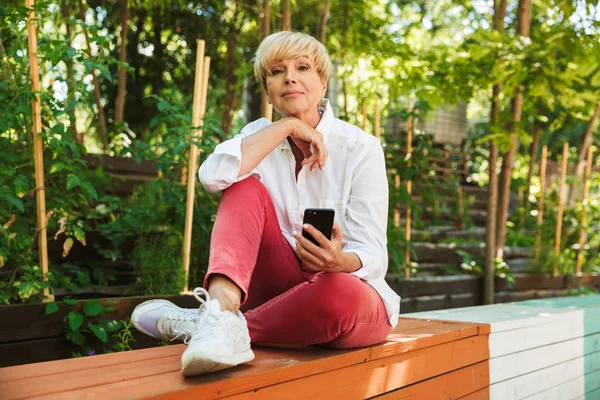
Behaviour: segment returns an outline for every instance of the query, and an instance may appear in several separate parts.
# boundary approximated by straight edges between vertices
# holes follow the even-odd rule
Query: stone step
[[[458,252],[460,250],[469,254],[474,260],[483,261],[485,258],[485,243],[475,244],[432,243],[417,242],[412,244],[416,254],[416,261],[420,263],[437,263],[458,265],[464,260]],[[510,264],[509,260],[517,258],[528,258],[533,250],[529,248],[511,247],[504,247],[504,260]]]

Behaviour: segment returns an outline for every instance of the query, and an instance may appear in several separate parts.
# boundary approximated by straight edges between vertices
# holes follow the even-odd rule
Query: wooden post
[[[557,221],[555,241],[555,253],[554,251],[556,257],[554,265],[553,274],[558,276],[558,258],[560,250],[562,227],[562,223],[565,193],[564,192],[566,178],[568,155],[568,142],[563,143],[563,153],[560,182],[559,183],[559,189],[558,208]]]
[[[380,128],[380,108],[379,99],[377,96],[375,99],[375,121],[374,134],[377,138],[381,139]]]
[[[198,156],[198,148],[195,143],[190,144],[187,186],[187,191],[186,212],[184,232],[183,255],[183,260],[185,275],[185,285],[183,291],[187,292],[188,286],[192,232],[193,213],[194,209],[195,187]],[[197,40],[197,54],[193,103],[192,118],[192,125],[196,128],[203,124],[203,120],[206,108],[206,101],[210,61],[210,57],[204,57],[205,43],[203,40]],[[203,131],[203,127],[192,132],[192,141],[195,142],[201,139]]]
[[[264,0],[263,9],[263,23],[262,27],[263,39],[270,35],[270,10],[271,12],[270,0]],[[266,90],[261,91],[261,109],[263,117],[269,120],[269,121],[273,121],[273,107],[268,101]]]
[[[464,217],[464,210],[463,191],[462,187],[459,183],[457,190],[458,194],[458,208],[459,216],[461,223],[461,230],[462,228],[462,221]]]
[[[537,228],[535,251],[535,265],[539,273],[539,262],[541,247],[541,230],[543,222],[544,203],[545,187],[546,170],[547,162],[547,145],[544,145],[542,149],[541,161],[540,168],[540,193],[538,203]]]
[[[583,255],[583,250],[585,242],[585,233],[587,214],[587,206],[589,194],[590,180],[591,176],[593,151],[591,146],[589,144],[587,154],[586,167],[584,179],[584,187],[582,203],[582,214],[580,222],[579,247],[577,256],[576,273],[577,275],[581,275],[582,271]]]
[[[41,134],[42,130],[41,115],[41,103],[39,73],[38,68],[37,37],[35,14],[33,11],[29,14],[27,22],[28,44],[28,51],[30,66],[31,87],[34,94],[32,105],[33,133],[34,169],[36,189],[35,187],[36,199],[39,258],[39,266],[43,274],[43,279],[47,280],[48,269],[49,265],[48,261],[46,221],[46,209],[44,179],[43,145]],[[47,288],[43,290],[44,302],[54,301],[53,296],[49,296],[49,291]],[[34,5],[34,0],[25,0],[26,8],[32,9]]]
[[[524,224],[524,213],[525,203],[524,194],[524,190],[522,186],[518,186],[518,205],[519,225],[521,228]]]
[[[410,249],[408,245],[411,239],[411,214],[410,199],[406,208],[406,222],[405,240],[407,244],[405,251],[405,258],[404,256],[405,267],[404,274],[405,278],[410,277],[410,271],[409,267],[410,259]],[[407,127],[407,140],[406,155],[408,162],[409,168],[411,164],[412,148],[412,140],[413,118],[411,114],[407,120],[406,129]],[[412,193],[412,181],[407,179],[406,187],[409,197]],[[412,99],[409,103],[408,108],[410,114],[412,111]]]
[[[397,204],[394,204],[394,212],[393,216],[394,224],[395,228],[400,226],[400,215],[399,204],[395,203]],[[394,186],[396,190],[400,190],[400,176],[396,174],[395,178],[395,182]]]
[[[362,127],[363,131],[366,131],[367,124],[367,120],[366,105],[364,102],[362,105]]]

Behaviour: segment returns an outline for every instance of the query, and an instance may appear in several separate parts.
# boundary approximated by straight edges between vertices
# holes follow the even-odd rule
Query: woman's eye
[[[299,68],[299,70],[304,71],[308,70],[309,68],[309,67],[305,65],[301,65]]]
[[[273,69],[271,72],[272,75],[276,75],[282,72],[281,69]]]

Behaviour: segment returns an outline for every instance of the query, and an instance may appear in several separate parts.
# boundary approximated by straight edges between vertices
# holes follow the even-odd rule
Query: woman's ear
[[[322,98],[326,96],[325,95],[327,91],[327,82],[322,82],[322,92],[321,96]]]

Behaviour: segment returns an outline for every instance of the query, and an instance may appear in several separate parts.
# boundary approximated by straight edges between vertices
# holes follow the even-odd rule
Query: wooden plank
[[[401,297],[401,314],[406,315],[405,313],[422,312],[435,310],[456,308],[473,306],[481,303],[481,293],[469,292],[465,293],[445,295],[437,295],[410,297]]]
[[[140,175],[145,176],[158,177],[158,171],[155,165],[151,161],[145,160],[140,163],[131,158],[110,156],[101,154],[89,154],[81,156],[87,164],[89,169],[94,169],[101,167],[107,172],[119,174]]]
[[[45,315],[45,304],[27,304],[5,305],[0,306],[0,339],[0,343],[55,337],[60,337],[64,335],[62,321],[71,309],[61,302],[57,302],[60,310],[50,315]],[[104,305],[108,302],[117,302],[111,306],[116,308],[116,311],[103,315],[103,319],[115,319],[119,320],[129,318],[134,308],[143,301],[161,298],[167,299],[182,307],[189,307],[194,308],[199,306],[198,301],[191,295],[187,296],[139,296],[123,298],[107,298],[100,301]],[[78,301],[77,310],[81,310],[86,300]]]
[[[597,390],[600,390],[600,369],[598,369],[571,380],[552,387],[548,389],[528,397],[527,400],[548,400],[552,399],[561,400],[566,399],[585,398],[586,393],[590,394]],[[599,397],[593,397],[590,395],[589,399],[594,399]]]
[[[538,300],[531,300],[526,302],[502,304],[498,304],[457,309],[433,311],[429,312],[405,314],[404,317],[460,321],[476,323],[484,323],[491,324],[491,333],[524,328],[531,326],[543,325],[557,321],[556,318],[562,318],[566,320],[574,318],[581,318],[583,321],[583,310],[575,308],[555,307],[557,308],[545,307],[536,307],[524,304],[531,302],[540,301]],[[549,299],[546,301],[551,301],[556,299]]]
[[[180,355],[184,349],[182,345],[149,350],[105,355],[73,360],[0,369],[0,376],[5,376],[8,381],[0,382],[0,392],[11,398],[49,395],[58,398],[77,398],[91,393],[103,398],[111,393],[135,393],[137,397],[150,396],[159,393],[185,390],[201,383],[203,394],[205,389],[216,395],[223,393],[223,380],[227,380],[227,387],[231,386],[231,395],[284,381],[296,379],[370,361],[375,362],[382,357],[412,354],[415,349],[426,349],[438,343],[446,343],[454,339],[478,334],[479,325],[430,321],[423,327],[423,321],[408,320],[406,324],[399,324],[399,333],[404,325],[406,338],[402,339],[393,335],[385,345],[379,345],[368,348],[345,351],[307,348],[302,351],[260,348],[255,349],[257,357],[253,362],[223,372],[186,380],[180,376]],[[484,358],[488,357],[486,336],[472,336],[485,342]],[[160,356],[157,360],[152,354]]]
[[[460,398],[460,400],[489,400],[490,398],[489,387],[487,387],[482,389],[468,395]]]
[[[561,318],[556,317],[547,324],[527,327],[522,329],[517,329],[499,332],[490,334],[489,340],[490,346],[490,353],[492,358],[524,351],[530,349],[580,337],[585,335],[583,320],[581,317]]]
[[[403,353],[410,352],[429,347],[461,339],[479,335],[479,327],[475,325],[459,325],[455,322],[447,321],[436,321],[441,323],[425,327],[406,331],[399,334],[392,332],[385,343],[371,348],[371,354],[369,360],[373,360]]]
[[[587,371],[592,371],[598,368],[600,364],[600,352],[596,352],[588,355],[570,360],[567,362],[556,365],[508,380],[490,385],[490,399],[504,399],[508,398],[521,399],[536,394],[541,391],[548,389],[558,384],[564,383],[586,374]]]
[[[335,388],[335,398],[344,399],[362,399],[378,395],[399,388],[472,364],[485,360],[487,351],[484,337],[478,336],[437,346],[340,369],[328,373],[295,380],[229,397],[236,400],[262,399],[294,399],[319,398],[326,399],[332,398],[332,388]],[[165,398],[174,399],[182,399],[187,397],[176,394]],[[477,384],[473,381],[465,383],[474,387],[481,382],[476,380]]]
[[[575,358],[582,357],[586,354],[600,351],[600,333],[584,337],[578,337],[574,339],[539,347],[534,348],[500,357],[490,359],[490,383],[495,383],[506,380],[538,370],[568,361]]]
[[[428,295],[461,293],[472,292],[478,292],[481,288],[481,281],[480,277],[464,275],[452,276],[419,277],[400,279],[392,274],[388,274],[385,279],[395,291],[403,297],[408,297]]]
[[[170,346],[163,346],[156,348],[94,356],[74,359],[63,360],[21,365],[13,367],[0,369],[0,382],[7,382],[51,375],[64,374],[81,370],[91,370],[102,367],[111,366],[118,366],[127,363],[161,358],[176,355],[181,355],[186,345],[172,345]]]
[[[576,398],[573,400],[581,400],[600,399],[600,389],[595,389],[595,390],[588,392],[584,395]]]
[[[488,387],[489,385],[489,368],[488,361],[484,361],[451,372],[440,375],[404,388],[389,392],[377,397],[377,399],[391,400],[435,399],[456,399],[470,394],[474,389],[478,391]]]

